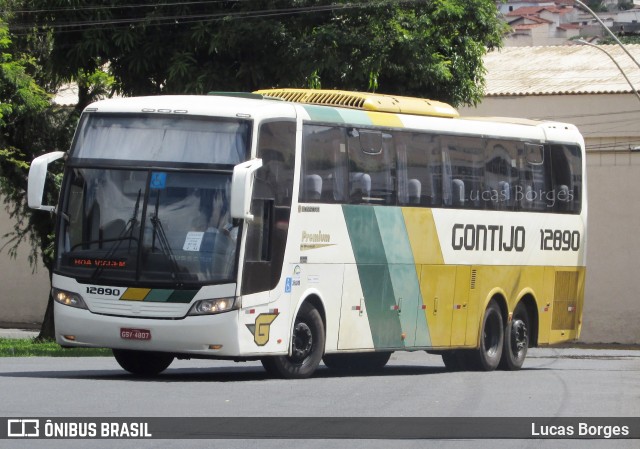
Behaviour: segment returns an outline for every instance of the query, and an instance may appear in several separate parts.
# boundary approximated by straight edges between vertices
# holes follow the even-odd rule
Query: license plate
[[[120,335],[122,339],[137,340],[151,340],[151,335],[150,330],[144,329],[125,328],[121,328]]]

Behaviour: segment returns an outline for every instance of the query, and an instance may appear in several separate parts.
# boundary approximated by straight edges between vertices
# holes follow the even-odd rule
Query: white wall
[[[0,253],[0,326],[39,327],[44,316],[49,292],[49,283],[48,272],[40,263],[37,268],[37,272],[33,273],[28,261],[29,248],[24,244],[20,249],[15,259],[10,258],[5,250]],[[3,206],[0,210],[0,237],[13,229],[13,224]],[[6,241],[0,240],[0,246]]]
[[[640,252],[640,239],[637,234],[640,229],[640,195],[635,187],[640,176],[640,152],[603,153],[588,153],[587,160],[588,165],[589,211],[587,278],[584,315],[583,340],[590,342],[612,342],[634,344],[640,343],[640,303],[637,292],[640,285],[637,263]]]

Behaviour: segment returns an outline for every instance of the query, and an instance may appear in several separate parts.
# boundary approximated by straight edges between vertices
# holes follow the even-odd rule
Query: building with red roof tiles
[[[579,11],[572,6],[545,1],[547,2],[510,2],[506,5],[511,9],[503,15],[513,30],[505,40],[505,46],[563,45],[566,40],[579,35],[580,29],[577,23]],[[515,8],[519,4],[523,6]],[[575,24],[577,26],[566,26]],[[536,3],[531,5],[528,3]]]

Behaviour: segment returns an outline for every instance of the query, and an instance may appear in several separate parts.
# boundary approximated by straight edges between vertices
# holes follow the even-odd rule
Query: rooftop
[[[500,50],[489,52],[483,59],[487,71],[485,96],[580,94],[631,93],[632,89],[612,60],[601,50],[584,45],[568,45],[564,46],[529,47],[507,47]],[[600,48],[612,55],[630,79],[636,89],[640,89],[640,69],[618,45],[604,45]],[[640,44],[624,46],[640,62]]]

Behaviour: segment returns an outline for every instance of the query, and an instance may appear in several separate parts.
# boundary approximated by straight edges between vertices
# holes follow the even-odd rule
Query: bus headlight
[[[65,305],[72,307],[83,309],[87,309],[86,304],[83,299],[79,294],[53,288],[52,292],[54,300],[59,303]]]
[[[189,312],[188,315],[199,315],[214,314],[228,311],[233,309],[235,304],[235,297],[225,297],[227,298],[222,298],[201,300],[194,303]]]

